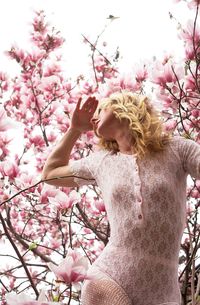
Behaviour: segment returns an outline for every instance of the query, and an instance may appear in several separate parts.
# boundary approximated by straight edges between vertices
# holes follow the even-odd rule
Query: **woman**
[[[186,212],[185,206],[186,196],[186,179],[188,174],[200,179],[200,148],[197,143],[177,136],[173,137],[163,132],[163,125],[159,116],[146,97],[140,96],[125,91],[111,95],[100,103],[97,116],[95,114],[99,102],[93,97],[88,98],[81,108],[81,98],[78,102],[71,121],[71,126],[46,162],[43,173],[43,180],[67,175],[72,177],[50,181],[49,183],[59,186],[68,186],[75,187],[85,184],[97,184],[101,190],[111,228],[111,235],[108,243],[101,254],[89,270],[89,274],[95,275],[95,279],[85,281],[82,291],[82,305],[101,305],[105,304],[114,305],[181,305],[181,299],[178,281],[178,261],[181,238],[185,226]],[[86,157],[76,161],[69,160],[71,151],[80,134],[93,128],[100,139],[99,146],[102,148]]]

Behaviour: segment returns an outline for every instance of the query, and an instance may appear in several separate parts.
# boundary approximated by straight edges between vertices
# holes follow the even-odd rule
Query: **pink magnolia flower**
[[[94,138],[94,132],[92,131],[88,131],[81,136],[81,140],[85,143],[87,143],[91,145],[95,144],[94,145],[98,142],[98,140],[95,136]]]
[[[40,12],[35,11],[36,15],[33,21],[32,25],[34,29],[35,32],[39,32],[43,34],[45,34],[47,32],[48,24],[48,22],[47,24],[45,20],[45,16],[43,12],[44,11],[38,11]]]
[[[62,45],[64,40],[63,38],[59,37],[59,34],[57,33],[54,34],[50,28],[49,29],[49,25],[45,20],[45,16],[43,11],[39,11],[41,12],[36,12],[35,11],[36,15],[32,24],[33,28],[33,30],[31,34],[32,38],[32,40],[36,46],[47,51],[55,49]]]
[[[8,155],[9,152],[8,147],[9,144],[12,140],[11,135],[7,133],[5,133],[5,132],[1,134],[0,148],[1,152],[0,151],[1,160],[3,160],[3,158],[7,155]]]
[[[31,53],[27,55],[26,59],[25,60],[27,64],[28,66],[28,64],[34,66],[36,65],[34,64],[39,64],[37,63],[46,56],[46,52],[44,50],[40,50],[37,48],[33,48]]]
[[[157,84],[162,87],[165,87],[171,83],[176,83],[177,81],[176,76],[173,71],[172,66],[172,64],[169,60],[166,64],[156,63],[153,70],[151,74],[151,81],[156,84]],[[179,68],[176,72],[178,78],[182,78],[183,72]]]
[[[185,88],[186,90],[191,91],[195,91],[196,87],[195,78],[194,80],[193,76],[189,75],[186,77]]]
[[[65,125],[67,120],[66,119],[66,114],[62,111],[60,110],[62,109],[57,108],[54,113],[54,115],[56,118],[57,123],[63,125],[61,124]]]
[[[83,228],[84,233],[89,234],[93,233],[92,232],[91,229],[87,228]]]
[[[185,48],[185,53],[186,59],[191,60],[193,60],[195,57],[195,53],[194,48],[190,45],[186,45]]]
[[[87,95],[85,96],[90,95],[91,95],[95,93],[96,89],[96,85],[95,87],[94,83],[92,83],[90,84],[87,80],[83,85],[83,87],[81,91],[81,93]]]
[[[8,89],[8,75],[7,77],[6,73],[0,72],[0,87],[2,91],[7,91]]]
[[[47,35],[44,41],[43,46],[46,51],[47,47],[49,50],[53,50],[58,48],[62,46],[65,40],[64,38],[54,35]]]
[[[52,150],[52,147],[50,146],[48,147],[42,152],[37,153],[36,158],[36,167],[38,172],[42,172],[41,171],[43,168],[43,166],[48,156]]]
[[[99,82],[102,82],[105,78],[110,79],[116,76],[117,71],[118,72],[116,68],[110,65],[110,63],[104,57],[100,55],[95,58],[95,68],[97,72],[97,78]]]
[[[39,150],[43,150],[41,149],[45,146],[45,142],[42,136],[40,135],[32,135],[34,136],[29,136],[30,147],[32,145],[33,145]]]
[[[178,37],[184,41],[185,41],[186,45],[186,47],[190,47],[190,49],[192,45],[193,47],[193,42],[195,43],[195,47],[197,47],[199,46],[200,38],[200,27],[198,26],[196,26],[195,31],[194,33],[194,21],[192,20],[188,20],[186,27],[187,28],[182,29],[179,34]]]
[[[55,131],[51,131],[47,134],[47,138],[49,142],[55,142],[58,136],[56,132]]]
[[[194,10],[197,6],[198,4],[199,6],[200,2],[199,0],[193,0],[188,3],[188,8],[193,9],[194,7]]]
[[[12,209],[10,213],[11,217],[15,219],[17,219],[19,215],[19,213],[15,210],[17,209]]]
[[[103,72],[105,68],[107,65],[107,63],[104,57],[100,55],[101,56],[97,56],[95,59],[95,67],[98,73],[99,72]]]
[[[0,107],[0,132],[9,130],[10,129],[15,127],[17,125],[7,116],[6,112],[3,107]]]
[[[196,117],[194,118],[199,118],[200,116],[200,110],[196,109],[193,109],[191,112],[192,116]]]
[[[142,82],[146,80],[148,76],[148,72],[145,64],[142,65],[137,67],[136,66],[135,74],[135,78],[137,82]]]
[[[44,184],[41,191],[40,201],[42,204],[46,204],[48,201],[50,197],[54,197],[56,195],[57,191],[58,190],[54,187],[47,184]]]
[[[61,241],[59,240],[57,240],[53,239],[52,241],[51,239],[50,247],[53,249],[59,249],[61,245]]]
[[[14,163],[8,160],[7,161],[3,161],[0,165],[0,172],[4,178],[4,176],[8,176],[11,179],[13,179],[18,175],[19,171],[19,170],[18,166]]]
[[[73,91],[72,90],[73,84],[71,83],[67,80],[63,80],[63,89],[67,92]],[[80,75],[77,79],[77,81],[80,81],[81,77]]]
[[[103,202],[101,201],[96,200],[95,202],[95,206],[97,210],[101,213],[101,212],[105,212],[106,210],[105,211],[105,206]]]
[[[200,180],[196,180],[196,186],[199,190],[200,188]]]
[[[56,64],[57,63],[53,63],[51,64],[46,67],[45,68],[44,75],[43,73],[44,77],[47,77],[55,75],[61,72],[62,71],[60,65]]]
[[[38,32],[34,32],[31,39],[34,44],[39,48],[48,52],[54,50],[58,48],[64,43],[64,39],[61,37],[55,35],[51,33],[52,34],[48,34],[48,33],[44,35],[42,32],[42,34]]]
[[[73,204],[77,203],[80,199],[80,194],[74,190],[72,191],[67,195],[63,192],[61,190],[57,190],[56,194],[53,199],[51,196],[49,199],[50,204],[51,203],[56,204],[59,209],[66,209],[71,208]]]
[[[156,94],[156,103],[160,102],[160,108],[158,107],[160,110],[164,111],[164,110],[169,108],[176,109],[177,109],[177,105],[174,102],[173,97],[168,93],[170,92],[165,92],[167,91],[162,88],[161,89],[159,88],[158,92]]]
[[[166,131],[169,131],[174,130],[177,124],[176,120],[172,119],[170,120],[168,120],[164,125]]]
[[[14,59],[19,63],[23,64],[24,60],[26,56],[25,52],[17,46],[15,45],[11,47],[10,51],[7,51],[5,52],[7,56],[8,56],[13,59]]]
[[[79,253],[73,250],[69,250],[68,253],[67,257],[63,259],[61,263],[57,266],[52,263],[49,263],[48,266],[51,271],[53,271],[59,280],[63,281],[68,284],[71,283],[76,283],[82,281],[87,278],[88,278],[87,274],[88,264],[88,258],[84,257]]]
[[[19,175],[15,180],[16,184],[22,188],[26,188],[31,186],[38,182],[39,179],[33,174],[32,174],[28,172],[27,172],[20,173],[20,177]],[[32,188],[29,190],[30,192],[34,191],[34,188]]]
[[[38,87],[41,91],[44,90],[51,92],[54,90],[59,88],[60,86],[60,78],[58,76],[52,75],[51,76],[47,76],[42,78],[41,80],[41,84]]]
[[[118,91],[125,90],[129,90],[135,92],[140,91],[141,89],[141,82],[137,82],[135,79],[134,75],[126,74],[123,75],[115,78],[114,78],[108,81],[104,87],[100,88],[100,93],[101,97],[108,97],[109,95]]]
[[[194,199],[198,199],[200,195],[200,192],[196,189],[191,192],[191,197],[196,198]]]
[[[42,291],[39,296],[38,300],[34,300],[29,297],[31,296],[29,296],[24,293],[22,293],[18,295],[12,292],[13,293],[8,293],[6,296],[7,305],[61,305],[61,303],[59,302],[52,302],[47,301],[46,297],[44,292]]]

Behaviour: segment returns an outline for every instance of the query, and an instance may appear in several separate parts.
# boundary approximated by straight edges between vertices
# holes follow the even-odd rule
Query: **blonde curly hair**
[[[160,114],[152,105],[147,97],[143,95],[139,95],[128,91],[120,91],[122,92],[113,93],[107,98],[102,99],[98,108],[98,111],[109,108],[112,109],[114,114],[120,121],[125,119],[128,120],[129,124],[130,133],[132,137],[132,151],[140,158],[144,157],[145,153],[157,152],[163,150],[171,138],[172,136],[170,132],[164,132],[164,126]],[[97,135],[100,138],[98,144],[99,147],[109,150],[109,151],[118,152],[119,148],[117,142],[114,140],[107,140],[104,138]]]

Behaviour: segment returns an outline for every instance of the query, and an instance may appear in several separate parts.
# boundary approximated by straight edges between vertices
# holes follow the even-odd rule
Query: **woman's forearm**
[[[92,125],[91,120],[96,110],[98,104],[98,100],[94,97],[89,97],[85,102],[81,108],[81,103],[82,99],[80,98],[78,101],[72,116],[71,122],[71,126],[52,152],[47,159],[43,169],[42,176],[42,180],[44,180],[50,184],[64,186],[77,186],[72,177],[71,169],[68,165],[71,152],[75,143],[81,134],[82,132],[86,132],[92,129]],[[57,177],[63,177],[63,179],[58,181]],[[48,180],[51,179],[51,181]]]
[[[69,129],[65,134],[52,152],[47,159],[43,169],[42,175],[43,179],[47,178],[49,174],[53,169],[61,167],[67,165],[69,162],[70,155],[73,148],[77,140],[81,134],[81,133],[82,132],[77,129],[73,128],[69,128]]]

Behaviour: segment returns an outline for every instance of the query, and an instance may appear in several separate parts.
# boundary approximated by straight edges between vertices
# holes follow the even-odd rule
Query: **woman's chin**
[[[110,141],[115,140],[110,136],[109,136],[105,130],[101,130],[101,128],[96,127],[98,128],[94,129],[94,132],[96,136],[100,138],[104,138],[104,139],[109,141],[110,139]]]
[[[101,136],[96,128],[93,129],[93,130],[96,136],[100,138]]]

